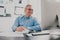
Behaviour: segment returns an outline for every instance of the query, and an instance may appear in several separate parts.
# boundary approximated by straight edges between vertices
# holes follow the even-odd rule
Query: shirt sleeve
[[[12,31],[15,32],[17,27],[19,26],[19,16],[15,21],[13,26],[12,27]]]
[[[41,31],[41,28],[39,23],[38,23],[36,19],[34,19],[33,22],[33,26],[29,27],[28,28],[28,29],[37,31]]]

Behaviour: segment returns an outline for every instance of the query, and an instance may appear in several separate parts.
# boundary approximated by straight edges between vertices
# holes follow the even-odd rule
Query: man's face
[[[32,15],[33,14],[33,10],[31,6],[27,6],[29,7],[26,7],[25,12],[26,16],[28,16],[28,17]]]

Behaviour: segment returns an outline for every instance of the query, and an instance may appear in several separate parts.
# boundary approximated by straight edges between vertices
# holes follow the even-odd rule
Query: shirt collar
[[[31,17],[26,17],[26,15],[23,16],[27,19],[30,19],[32,17],[30,16]]]

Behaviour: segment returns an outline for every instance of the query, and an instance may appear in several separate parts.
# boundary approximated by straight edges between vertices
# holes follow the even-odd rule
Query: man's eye
[[[32,9],[27,9],[30,10],[34,10]]]

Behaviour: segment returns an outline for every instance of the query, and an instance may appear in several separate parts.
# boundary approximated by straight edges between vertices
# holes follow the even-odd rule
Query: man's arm
[[[17,27],[19,26],[19,16],[15,21],[13,26],[12,27],[13,32],[15,32]]]
[[[40,24],[36,21],[38,20],[34,19],[33,26],[32,27],[28,27],[28,29],[32,30],[41,31],[41,29]]]

